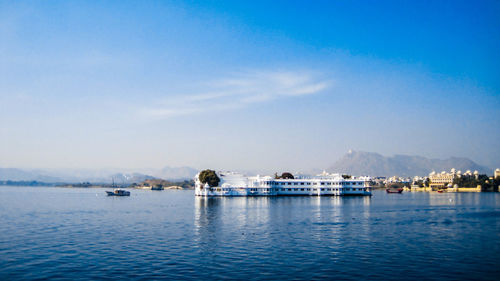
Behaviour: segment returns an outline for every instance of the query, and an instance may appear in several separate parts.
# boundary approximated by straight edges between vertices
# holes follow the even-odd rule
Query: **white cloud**
[[[230,110],[245,107],[253,104],[267,102],[281,98],[315,94],[326,89],[331,85],[331,81],[317,78],[312,73],[304,72],[278,71],[256,71],[252,72],[241,73],[228,78],[219,79],[199,86],[203,91],[191,94],[175,95],[157,103],[158,104],[144,110],[145,114],[150,116],[163,118],[182,115],[188,115],[208,112]]]

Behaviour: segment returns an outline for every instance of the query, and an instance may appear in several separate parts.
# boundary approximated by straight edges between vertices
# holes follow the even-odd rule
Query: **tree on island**
[[[283,179],[294,179],[294,177],[291,173],[287,172],[286,172],[282,173],[282,174],[280,178]]]
[[[211,187],[215,187],[219,185],[220,179],[217,175],[215,171],[207,169],[200,172],[199,177],[200,182],[204,184],[209,183],[207,184]]]
[[[344,174],[343,173],[342,178],[346,179],[350,179],[351,177],[351,175]]]

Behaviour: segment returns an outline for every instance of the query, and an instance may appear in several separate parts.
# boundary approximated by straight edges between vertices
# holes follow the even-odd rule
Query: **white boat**
[[[210,187],[208,183],[202,183],[199,178],[199,174],[195,176],[195,195],[199,196],[294,196],[298,195],[305,196],[346,196],[350,195],[357,196],[370,196],[371,194],[369,187],[370,177],[344,177],[339,174],[331,174],[325,173],[315,176],[301,176],[290,178],[278,178],[267,176],[259,176],[249,177],[242,174],[230,172],[218,172],[216,173],[220,180],[219,185]]]
[[[112,191],[106,191],[107,195],[110,196],[130,196],[130,191],[128,191],[121,189],[115,189]]]

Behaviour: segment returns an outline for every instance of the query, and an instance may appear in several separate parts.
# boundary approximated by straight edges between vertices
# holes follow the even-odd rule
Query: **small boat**
[[[398,189],[392,188],[387,188],[386,191],[388,193],[401,193],[403,192],[403,188],[396,188]]]
[[[441,189],[436,192],[440,193],[443,193],[445,191]]]
[[[106,191],[107,195],[110,196],[130,196],[130,192],[122,189],[114,189],[114,191]]]

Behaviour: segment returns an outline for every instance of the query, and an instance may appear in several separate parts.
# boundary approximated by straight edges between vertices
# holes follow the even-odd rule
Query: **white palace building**
[[[249,177],[242,174],[231,172],[216,172],[220,180],[218,186],[214,187],[201,183],[199,179],[199,173],[195,178],[195,196],[202,196],[291,196],[295,195],[308,196],[344,196],[348,195],[359,196],[370,196],[369,183],[371,179],[368,177],[357,177],[345,178],[338,174],[332,174],[324,173],[313,177],[305,176],[298,176],[292,179],[284,179],[267,176],[259,176]]]

